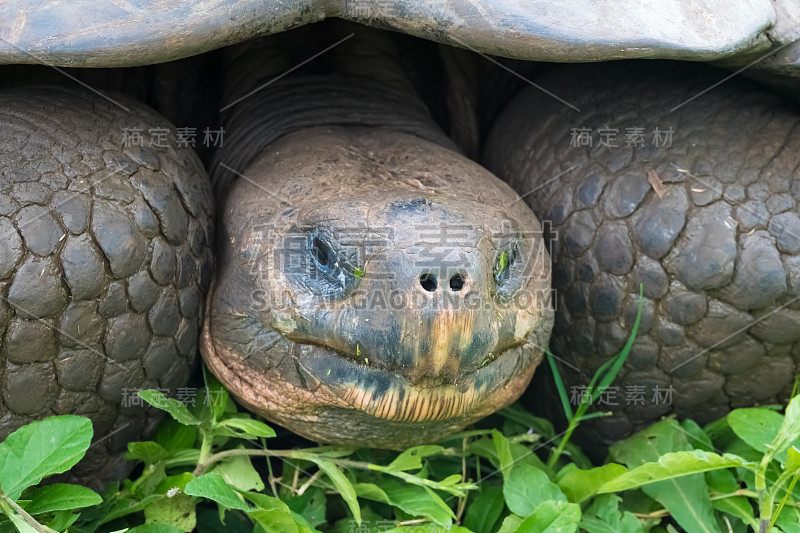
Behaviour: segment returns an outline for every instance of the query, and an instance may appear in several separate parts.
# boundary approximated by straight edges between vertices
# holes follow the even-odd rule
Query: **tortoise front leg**
[[[196,357],[197,340],[203,312],[201,303],[210,277],[213,204],[205,172],[190,148],[178,147],[172,126],[150,109],[127,99],[56,87],[21,87],[0,94],[0,191],[0,332],[0,440],[29,421],[57,414],[76,414],[91,417],[97,442],[73,472],[77,476],[101,481],[121,474],[126,468],[120,457],[129,441],[139,439],[154,428],[158,416],[141,406],[135,391],[146,388],[176,389],[185,386]]]

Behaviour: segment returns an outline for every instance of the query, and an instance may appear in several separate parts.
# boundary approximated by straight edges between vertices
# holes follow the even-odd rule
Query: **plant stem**
[[[41,524],[37,521],[13,500],[0,489],[0,510],[10,518],[15,517],[22,520],[25,523],[39,533],[57,533],[57,532],[48,527]]]
[[[313,474],[304,484],[297,489],[296,494],[299,496],[303,495],[308,489],[319,477],[323,470],[319,470]],[[299,470],[294,471],[299,473]]]
[[[208,459],[211,455],[212,446],[212,442],[213,438],[209,436],[209,432],[206,429],[201,427],[200,429],[202,438],[202,442],[196,468],[195,471],[195,475],[200,475],[196,473],[201,467],[201,465],[205,465],[208,461]]]
[[[292,484],[290,488],[292,496],[295,496],[297,493],[297,486],[299,479],[300,468],[296,465],[292,465],[294,468],[293,476],[292,480]]]
[[[773,453],[767,452],[763,457],[758,467],[755,472],[755,487],[760,496],[764,492],[766,488],[766,479],[765,477],[767,468],[772,459]]]
[[[570,420],[567,429],[560,440],[558,446],[551,454],[547,463],[548,468],[554,468],[557,462],[572,434],[577,427],[580,421],[578,414]]]
[[[275,478],[270,458],[269,457],[265,457],[268,469],[269,483],[272,491],[275,498],[280,498],[275,484]],[[267,450],[266,445],[264,437],[261,438],[262,449]]]
[[[467,482],[467,470],[466,463],[467,449],[468,437],[465,436],[462,441],[462,453],[461,457],[462,469],[462,474],[461,479],[462,483]],[[466,501],[466,495],[459,498],[458,500],[456,516],[456,524],[460,524],[463,513],[465,509]]]
[[[666,509],[661,509],[659,510],[648,513],[632,513],[638,518],[662,518],[671,515]]]
[[[781,512],[794,488],[794,487],[800,476],[800,471],[798,472],[794,472],[791,482],[782,499],[778,507],[772,517],[769,523],[768,530],[772,528]]]
[[[769,530],[769,525],[771,520],[773,500],[772,494],[766,491],[766,471],[774,455],[774,451],[770,449],[763,457],[761,462],[755,470],[755,487],[758,495],[760,522],[759,533],[767,533]]]
[[[562,436],[556,449],[551,454],[546,465],[551,469],[555,467],[556,463],[566,446],[572,434],[579,425],[584,420],[584,416],[590,405],[586,400],[585,402],[586,396],[584,396],[577,408],[573,417],[569,421],[567,429]]]
[[[716,501],[738,496],[745,496],[751,498],[757,498],[758,494],[752,491],[745,489],[740,489],[731,493],[712,496],[710,498],[711,501]]]
[[[209,466],[226,458],[240,455],[255,456],[278,457],[300,460],[304,460],[313,461],[307,452],[295,450],[234,449],[227,450],[210,455],[203,461],[198,462],[198,465],[194,472],[194,476],[200,476],[207,470]],[[325,460],[341,466],[346,466],[364,469],[376,470],[378,465],[370,463],[338,458],[332,458],[326,457]]]
[[[205,460],[199,462],[193,473],[194,476],[201,476],[213,464],[228,457],[241,456],[255,456],[278,457],[307,461],[315,463],[320,459],[337,465],[381,472],[394,476],[414,484],[448,492],[459,497],[464,495],[464,490],[470,490],[478,487],[471,484],[462,484],[462,487],[444,487],[433,481],[417,477],[405,472],[391,470],[383,466],[365,462],[333,457],[316,458],[313,454],[300,450],[231,449],[209,455]]]

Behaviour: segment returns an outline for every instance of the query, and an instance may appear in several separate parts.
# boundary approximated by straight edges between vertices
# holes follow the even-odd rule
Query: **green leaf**
[[[243,455],[239,455],[227,458],[219,463],[212,471],[218,473],[231,485],[242,491],[248,491],[253,490],[258,492],[265,488],[263,481],[258,473],[253,466],[250,457]]]
[[[783,533],[800,533],[800,508],[786,506],[781,512],[776,521],[775,525],[777,525]]]
[[[19,533],[37,533],[36,529],[35,529],[26,522],[19,516],[15,514],[7,515],[11,521],[16,528]]]
[[[572,420],[574,415],[570,404],[570,400],[568,396],[559,371],[554,358],[548,347],[545,351],[548,363],[550,367],[554,380],[559,398],[562,404],[563,411],[568,422]]]
[[[364,276],[365,275],[365,271],[363,269],[356,267],[354,269],[354,276],[358,278],[360,278]]]
[[[284,501],[292,511],[301,515],[308,523],[311,528],[315,528],[320,525],[326,523],[327,498],[323,489],[319,487],[312,486],[302,494],[290,498]],[[354,486],[358,494],[358,487]]]
[[[34,489],[26,494],[26,498],[32,500],[25,507],[26,512],[32,515],[63,510],[71,510],[100,504],[103,500],[99,495],[90,489],[81,486],[68,484],[54,484]]]
[[[62,510],[54,513],[52,520],[45,525],[50,528],[57,531],[65,531],[80,518],[81,514],[72,512],[67,510]]]
[[[318,466],[327,476],[347,504],[357,523],[361,524],[361,514],[355,491],[352,484],[338,468],[338,467],[329,461],[317,459],[314,461]]]
[[[444,450],[444,447],[436,445],[422,445],[409,448],[396,457],[386,468],[388,471],[398,471],[417,470],[422,468],[422,458],[427,456],[439,454]]]
[[[699,449],[710,452],[717,451],[714,446],[709,436],[698,424],[691,420],[688,419],[681,422],[681,425],[687,438],[687,441],[692,448]]]
[[[623,441],[617,443],[612,446],[610,452],[612,459],[627,465],[632,470],[601,487],[602,493],[613,485],[625,483],[636,486],[650,477],[647,470],[634,473],[642,463],[656,463],[655,467],[651,465],[646,468],[658,468],[657,462],[661,456],[671,452],[690,450],[685,431],[675,420],[665,419]],[[717,533],[714,513],[704,476],[700,473],[677,478],[672,477],[661,481],[646,484],[641,488],[646,494],[659,502],[687,532]],[[686,457],[688,462],[697,461],[697,456]],[[642,479],[623,478],[642,475]],[[698,450],[697,453],[708,453]]]
[[[513,533],[517,532],[523,520],[522,517],[512,514],[505,517],[497,533]]]
[[[218,427],[223,427],[237,429],[246,433],[245,437],[249,438],[256,437],[261,437],[270,438],[276,435],[273,429],[266,424],[257,420],[246,418],[229,418],[219,423]]]
[[[227,407],[229,398],[229,394],[227,390],[218,379],[203,366],[203,375],[206,386],[201,389],[203,398],[203,403],[210,408],[210,413],[214,420],[218,421],[222,419]]]
[[[198,430],[197,426],[189,425],[191,426],[184,425],[171,418],[163,421],[160,425],[153,440],[166,450],[173,451],[190,448],[194,447],[198,434]]]
[[[232,485],[228,484],[220,474],[215,472],[211,472],[203,475],[189,482],[186,486],[185,493],[191,496],[204,497],[212,500],[228,508],[246,511],[254,510],[241,498]]]
[[[143,442],[128,442],[128,451],[125,455],[125,458],[131,460],[140,460],[148,464],[152,464],[165,459],[171,455],[164,448],[155,442],[151,441],[147,441]]]
[[[194,479],[194,475],[189,472],[184,472],[179,474],[168,476],[158,482],[155,488],[156,492],[161,494],[165,494],[172,490],[177,489],[185,493],[185,488],[188,483]]]
[[[800,438],[800,396],[794,396],[790,401],[786,409],[783,423],[777,435],[770,445],[771,449],[774,450],[774,456],[782,460],[786,452],[791,445]]]
[[[248,492],[244,494],[255,506],[257,510],[248,512],[248,515],[256,521],[266,533],[296,533],[304,528],[300,527],[293,513],[285,503],[276,498],[267,495],[256,493]]]
[[[164,461],[165,466],[183,466],[196,465],[200,457],[200,449],[178,449],[170,451],[170,457]]]
[[[505,505],[502,487],[498,485],[484,485],[483,491],[476,496],[468,505],[464,521],[464,526],[469,530],[475,533],[491,533],[495,525],[499,519]]]
[[[380,480],[380,486],[369,483],[360,483],[356,485],[359,496],[391,505],[415,517],[426,517],[443,527],[450,527],[455,516],[453,512],[437,494],[425,487],[402,483],[390,478]]]
[[[131,488],[131,491],[134,496],[143,497],[156,493],[156,488],[167,476],[164,462],[158,462],[147,467],[146,475],[142,476],[136,486]],[[131,483],[128,479],[126,485]]]
[[[740,487],[735,477],[731,471],[727,470],[713,470],[706,473],[706,480],[708,485],[712,490],[712,496],[725,496],[727,497],[716,498],[712,500],[712,506],[717,510],[740,519],[746,524],[753,527],[754,531],[758,531],[759,527],[758,521],[754,517],[754,509],[746,496],[732,496]]]
[[[467,444],[467,454],[487,459],[495,469],[500,469],[500,463],[497,454],[496,443],[490,438],[481,438]]]
[[[699,450],[679,452],[670,452],[660,457],[657,462],[646,463],[609,481],[599,488],[598,493],[616,492],[633,489],[651,483],[709,471],[712,470],[739,467],[754,469],[757,465],[732,454],[720,455]]]
[[[561,501],[556,501],[550,500],[543,503],[537,507],[533,514],[523,520],[516,531],[519,533],[568,533],[577,532],[578,526],[581,519],[581,510],[578,504]]]
[[[146,523],[161,524],[171,526],[187,533],[193,531],[196,525],[195,505],[191,497],[183,493],[178,493],[173,496],[161,499],[146,507],[144,511]]]
[[[246,513],[229,513],[224,516],[224,525],[221,520],[219,510],[215,508],[200,506],[197,511],[197,533],[252,533],[254,529],[254,525]]]
[[[566,501],[566,498],[557,485],[550,480],[545,472],[529,465],[515,465],[505,479],[503,490],[506,503],[511,512],[524,517],[529,516],[535,511],[538,506],[547,501]]]
[[[762,453],[766,453],[767,447],[777,436],[785,418],[780,414],[766,408],[743,408],[732,411],[726,416],[731,428],[738,437],[745,441],[748,445]]]
[[[499,468],[504,475],[508,474],[513,463],[514,462],[512,454],[510,450],[510,442],[502,433],[496,430],[492,430],[492,438],[499,463]]]
[[[141,511],[149,505],[158,500],[165,498],[164,494],[153,494],[140,500],[129,498],[124,498],[114,501],[113,505],[98,523],[101,524],[110,522],[118,518],[132,514]]]
[[[580,521],[580,527],[588,533],[644,533],[642,524],[635,515],[627,511],[620,511],[619,506],[621,498],[615,495],[602,495],[593,500],[592,505],[587,508]]]
[[[83,457],[91,443],[93,433],[91,423],[88,418],[72,415],[51,417],[31,423],[18,429],[9,435],[4,442],[0,443],[0,487],[11,499],[16,500],[25,488],[38,484],[44,477],[67,471]]]
[[[740,488],[739,484],[732,472],[728,470],[712,470],[705,474],[708,486],[712,489],[713,493],[719,495],[732,493],[736,491]]]
[[[552,472],[538,457],[535,453],[531,453],[531,447],[520,443],[510,442],[501,432],[492,429],[492,438],[481,438],[470,443],[467,448],[468,454],[487,458],[496,469],[506,472],[511,465],[527,464],[543,470],[551,477]]]
[[[138,392],[138,395],[145,401],[152,406],[167,412],[178,422],[185,425],[199,425],[200,423],[189,411],[185,404],[175,399],[167,398],[162,392],[154,390],[143,390]]]
[[[444,479],[437,482],[437,488],[446,488],[444,487],[450,488],[454,487],[462,482],[462,474],[452,474]]]
[[[515,403],[505,408],[501,409],[498,413],[507,418],[528,427],[533,429],[537,433],[546,437],[551,438],[555,436],[555,431],[552,422],[546,419],[535,416],[524,409],[519,404]]]
[[[610,463],[588,470],[582,470],[577,468],[574,463],[570,463],[559,472],[557,480],[558,485],[569,501],[577,503],[580,503],[592,496],[606,483],[629,471],[628,469],[621,465],[614,463]]]
[[[390,502],[384,490],[377,485],[372,483],[356,483],[353,485],[358,497],[386,503]]]

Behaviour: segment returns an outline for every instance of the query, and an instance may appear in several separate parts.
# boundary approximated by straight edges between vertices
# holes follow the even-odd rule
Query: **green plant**
[[[0,522],[0,530],[17,530],[24,533],[35,532],[51,532],[68,528],[78,517],[73,510],[102,503],[100,496],[88,488],[66,484],[56,484],[34,488],[42,479],[50,475],[66,472],[80,460],[90,446],[93,433],[90,420],[76,416],[59,416],[32,423],[17,430],[0,444],[0,510],[6,519]],[[46,525],[42,525],[39,520],[45,521]]]
[[[800,491],[796,486],[800,473],[800,397],[794,396],[782,415],[778,406],[738,409],[702,428],[693,422],[668,418],[611,447],[608,462],[595,467],[569,439],[580,422],[600,415],[588,411],[622,368],[637,331],[638,317],[624,350],[596,372],[574,414],[555,365],[551,363],[568,423],[565,431],[557,433],[552,424],[513,404],[476,426],[435,443],[399,452],[317,446],[295,449],[274,449],[266,444],[282,441],[268,425],[238,410],[222,385],[209,375],[192,407],[155,391],[140,391],[141,398],[170,415],[152,441],[131,443],[127,457],[141,464],[136,476],[111,486],[100,496],[86,488],[69,485],[34,486],[47,476],[66,471],[81,458],[90,445],[92,430],[88,419],[74,416],[55,417],[20,428],[0,444],[0,532],[95,532],[162,533],[234,531],[248,533],[364,533],[376,531],[427,533],[449,529],[454,533],[549,533],[583,531],[589,533],[661,533],[678,531],[734,533],[759,532],[800,533]]]

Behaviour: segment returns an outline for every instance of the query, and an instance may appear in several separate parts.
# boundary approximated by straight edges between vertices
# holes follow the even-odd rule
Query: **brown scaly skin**
[[[404,95],[412,103],[393,109],[380,104],[408,90],[390,55],[377,55],[374,50],[388,44],[381,38],[363,42],[358,34],[332,61],[384,59],[370,83],[383,83],[383,90],[364,93],[348,123],[350,100],[330,101],[331,115],[343,117],[339,125],[315,126],[304,123],[280,132],[277,139],[256,151],[240,144],[220,153],[216,162],[243,161],[237,171],[243,176],[229,184],[220,205],[218,272],[210,296],[200,349],[209,367],[245,406],[308,438],[341,445],[398,448],[434,441],[512,402],[523,392],[541,359],[553,320],[549,302],[549,262],[538,221],[507,185],[456,152],[426,116],[412,92]],[[235,138],[237,127],[249,128],[251,145],[272,134],[258,131],[259,113],[279,113],[283,88],[277,83],[248,103],[251,107],[226,126]],[[345,63],[346,76],[286,80],[290,87],[300,84],[310,93],[298,101],[315,103],[315,85],[325,89],[316,95],[323,99],[331,91],[358,91],[361,70]],[[424,288],[421,275],[435,275],[438,286]],[[303,110],[292,109],[292,117],[303,116]],[[369,115],[373,108],[383,115]]]
[[[0,439],[32,420],[59,414],[79,414],[91,418],[96,442],[71,474],[93,484],[122,476],[131,465],[120,460],[129,442],[148,438],[160,417],[155,411],[128,401],[137,389],[162,388],[174,393],[186,384],[196,359],[199,331],[203,321],[204,298],[212,273],[211,253],[213,205],[208,177],[191,148],[178,146],[173,126],[146,106],[117,94],[111,96],[120,106],[84,89],[53,86],[7,88],[0,95],[0,302]],[[168,132],[161,146],[124,145],[125,129],[147,133],[153,127]]]
[[[582,110],[579,114],[535,89],[521,91],[495,123],[486,148],[486,164],[519,192],[541,187],[525,199],[543,220],[549,220],[558,237],[552,241],[556,317],[552,340],[553,352],[572,365],[560,367],[568,388],[588,385],[594,371],[624,345],[634,323],[640,282],[644,287],[643,315],[635,344],[617,382],[616,406],[602,405],[614,415],[588,423],[585,442],[601,448],[671,413],[705,423],[722,416],[733,408],[781,402],[788,397],[800,359],[800,180],[797,157],[800,152],[800,116],[796,109],[754,84],[736,78],[714,87],[726,74],[707,67],[681,64],[637,62],[556,68],[536,82]],[[594,148],[571,146],[572,128],[594,128]],[[546,391],[544,380],[531,396],[557,414],[560,409],[554,391]],[[597,128],[618,128],[617,147],[598,146]],[[642,128],[647,136],[643,147],[626,147],[626,128]],[[671,146],[653,146],[654,128],[674,130]],[[671,401],[653,402],[656,385],[663,391],[673,387]],[[627,392],[637,385],[647,392],[640,402],[628,401]],[[660,197],[650,179],[654,175],[663,183]],[[552,178],[574,165],[580,165],[557,179]]]

